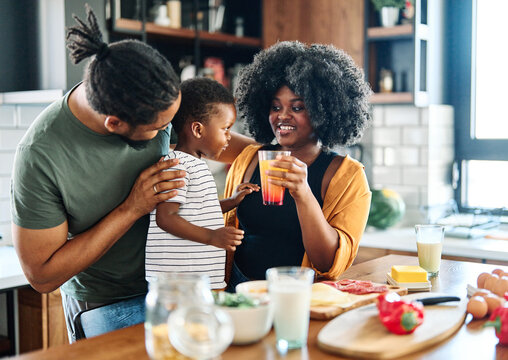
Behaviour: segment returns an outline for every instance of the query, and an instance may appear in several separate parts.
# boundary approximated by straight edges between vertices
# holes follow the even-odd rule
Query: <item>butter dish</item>
[[[389,271],[387,274],[387,282],[392,285],[397,286],[403,287],[408,289],[408,291],[430,291],[432,287],[431,282],[428,280],[424,282],[398,282],[392,278],[391,274]]]

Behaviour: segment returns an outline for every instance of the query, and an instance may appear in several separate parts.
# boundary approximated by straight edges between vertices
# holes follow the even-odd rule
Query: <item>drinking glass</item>
[[[145,323],[145,344],[147,352],[152,360],[179,360],[190,359],[177,351],[170,342],[167,322],[170,314],[182,304],[195,304],[208,305],[213,304],[213,296],[211,292],[209,278],[205,275],[174,273],[162,274],[149,281],[149,290],[147,295],[145,304],[146,308]]]
[[[287,169],[276,168],[270,165],[276,160],[277,155],[284,155],[288,156],[292,153],[289,151],[282,151],[258,150],[259,165],[261,182],[262,195],[263,199],[263,205],[283,205],[283,200],[285,188],[281,186],[275,185],[268,182],[268,176],[266,173],[267,170],[274,170],[287,171]]]
[[[234,335],[234,326],[230,315],[224,311],[213,305],[193,304],[181,306],[169,315],[168,326],[171,330],[169,334],[170,340],[172,344],[179,352],[196,360],[214,359],[224,351],[232,342]],[[244,326],[249,326],[249,324],[244,324]]]
[[[290,349],[300,348],[306,346],[308,333],[310,310],[311,288],[314,277],[314,270],[302,267],[275,267],[267,270],[266,275],[271,302],[269,303],[273,306],[274,318],[274,325],[276,334],[277,346],[280,350],[284,351]]]
[[[415,226],[417,249],[420,266],[427,271],[429,277],[433,277],[438,275],[441,261],[442,246],[444,235],[445,226],[437,225],[422,225],[420,224]]]

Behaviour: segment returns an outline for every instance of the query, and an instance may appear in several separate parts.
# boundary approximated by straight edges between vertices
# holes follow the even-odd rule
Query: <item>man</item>
[[[61,286],[62,297],[70,342],[76,339],[73,318],[79,311],[115,301],[143,296],[146,292],[144,269],[144,253],[148,222],[148,214],[157,204],[174,196],[171,190],[184,185],[177,179],[185,175],[180,171],[161,171],[176,165],[176,160],[159,161],[169,150],[169,125],[180,104],[179,80],[168,61],[154,49],[140,41],[126,40],[108,45],[104,43],[93,12],[87,7],[87,24],[75,17],[78,24],[68,29],[67,42],[74,64],[93,56],[86,68],[83,82],[74,87],[70,92],[44,110],[31,126],[17,148],[11,187],[13,241],[23,269],[30,284],[39,292],[50,292]],[[231,160],[250,140],[237,134],[224,160]]]

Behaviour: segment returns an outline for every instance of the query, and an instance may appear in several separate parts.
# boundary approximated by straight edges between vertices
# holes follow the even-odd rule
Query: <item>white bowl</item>
[[[242,345],[256,342],[263,338],[271,329],[273,321],[273,314],[272,307],[268,304],[264,304],[256,307],[248,308],[240,308],[219,306],[220,308],[228,313],[233,320],[234,330],[233,344],[238,345]]]
[[[237,285],[235,289],[237,293],[240,293],[253,298],[257,299],[261,301],[261,303],[265,303],[269,301],[268,284],[266,280],[255,280],[241,283]]]

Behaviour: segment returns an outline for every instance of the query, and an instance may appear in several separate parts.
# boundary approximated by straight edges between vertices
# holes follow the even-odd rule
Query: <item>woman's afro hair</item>
[[[371,120],[369,99],[371,89],[364,79],[363,73],[356,65],[351,57],[343,51],[330,45],[315,44],[307,46],[297,41],[285,41],[276,44],[258,53],[251,64],[240,71],[235,94],[240,115],[246,122],[248,131],[258,142],[269,143],[275,138],[268,120],[268,116],[273,96],[284,85],[288,86],[294,93],[303,98],[312,125],[319,139],[324,147],[331,148],[337,145],[346,146],[351,145],[360,139]]]

